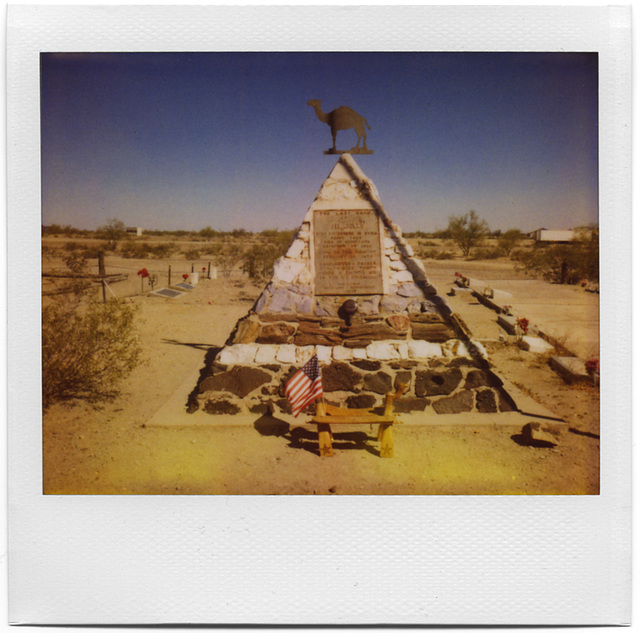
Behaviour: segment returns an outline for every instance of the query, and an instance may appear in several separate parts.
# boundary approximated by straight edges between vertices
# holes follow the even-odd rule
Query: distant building
[[[142,236],[143,232],[143,231],[142,227],[126,227],[126,233],[130,235],[134,235],[138,237]]]
[[[565,243],[572,241],[575,236],[575,232],[573,229],[563,230],[541,228],[527,234],[527,236],[532,238],[537,242]]]

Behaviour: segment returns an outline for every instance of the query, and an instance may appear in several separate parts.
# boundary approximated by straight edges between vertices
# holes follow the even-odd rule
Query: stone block
[[[347,397],[345,402],[348,408],[373,408],[376,404],[376,398],[371,394],[360,394]]]
[[[235,334],[232,342],[238,344],[243,344],[256,342],[256,339],[260,330],[260,324],[256,317],[249,316],[242,319],[238,322]]]
[[[206,413],[216,415],[232,415],[240,413],[241,409],[237,404],[227,400],[207,400],[204,405],[203,409]]]
[[[372,314],[376,314],[379,312],[380,302],[380,296],[376,296],[378,295],[359,301],[358,311],[362,314],[367,315]]]
[[[366,347],[367,355],[368,359],[385,360],[400,360],[400,355],[394,345],[390,343],[382,341],[377,341],[370,344]]]
[[[404,297],[423,297],[423,293],[417,285],[412,281],[409,283],[402,283],[398,289],[397,294]]]
[[[406,308],[408,301],[406,298],[391,294],[383,296],[380,302],[380,312],[385,313],[397,313],[402,312]]]
[[[287,344],[288,345],[280,345],[276,354],[276,360],[281,363],[295,364],[297,362],[296,353],[296,346]]]
[[[322,369],[323,390],[326,392],[341,391],[349,391],[354,392],[358,391],[362,381],[361,375],[347,363],[334,363]]]
[[[464,387],[467,389],[475,389],[483,387],[501,387],[501,381],[489,371],[480,370],[476,369],[477,370],[471,370],[467,375]]]
[[[360,347],[362,348],[353,348],[352,353],[353,351],[353,358],[356,359],[366,359],[367,357],[366,348],[364,347]]]
[[[320,363],[330,363],[332,356],[332,347],[328,346],[320,345],[316,345],[316,352]]]
[[[562,423],[549,423],[536,421],[527,423],[522,430],[523,440],[528,444],[534,444],[541,442],[557,445],[561,440],[566,428],[566,424]]]
[[[409,318],[405,315],[398,314],[396,315],[389,316],[386,320],[389,325],[399,332],[404,332],[408,331],[411,325]]]
[[[258,346],[257,344],[237,344],[231,346],[225,347],[216,358],[216,361],[224,365],[251,365],[254,361]]]
[[[314,300],[312,296],[305,296],[297,306],[297,311],[304,314],[311,314],[313,310],[314,306]]]
[[[300,258],[304,251],[306,246],[306,241],[297,237],[290,245],[286,254],[287,258],[296,259]]]
[[[415,411],[424,411],[431,403],[430,399],[417,397],[407,396],[409,397],[402,397],[394,402],[394,410],[399,413],[407,413]]]
[[[443,357],[442,347],[439,344],[421,340],[411,340],[407,342],[409,358],[418,358]]]
[[[390,258],[389,266],[392,271],[402,271],[407,270],[405,263],[401,260],[399,255],[396,254],[395,258]]]
[[[429,370],[416,371],[415,392],[417,396],[426,396],[447,395],[453,392],[458,386],[462,378],[462,372],[458,367],[443,371]]]
[[[291,339],[296,330],[296,327],[290,323],[282,322],[280,323],[271,323],[264,325],[261,329],[259,334],[255,340],[260,344],[281,344],[290,342]]]
[[[476,393],[476,408],[481,413],[494,413],[498,411],[495,392],[491,389],[486,388],[484,389],[479,389]]]
[[[366,374],[364,377],[364,389],[368,391],[372,391],[379,394],[386,394],[392,390],[393,382],[392,376],[384,372],[381,371],[373,374]]]
[[[381,369],[381,364],[379,361],[367,360],[354,360],[351,364],[359,369],[367,371],[377,371]]]
[[[549,364],[554,371],[567,383],[590,381],[591,379],[586,371],[584,361],[576,357],[568,357],[552,356],[549,360]]]
[[[543,339],[533,336],[524,336],[520,342],[520,346],[524,349],[533,353],[543,354],[550,352],[555,348]]]
[[[286,257],[282,257],[275,261],[273,272],[273,280],[288,284],[292,283],[303,269],[305,265],[304,263]]]
[[[408,348],[408,344],[405,342],[401,342],[397,344],[397,348],[399,355],[400,353],[400,358],[404,360],[409,358]]]
[[[283,288],[277,288],[274,293],[269,304],[269,310],[276,313],[285,312],[293,312],[301,301],[302,297],[299,295]]]
[[[240,398],[244,398],[250,393],[264,384],[272,380],[272,375],[268,372],[254,367],[236,366],[233,369],[207,378],[200,383],[200,389],[201,393],[210,392],[228,392]]]
[[[333,346],[332,356],[334,360],[342,361],[347,360],[351,360],[353,357],[353,350],[342,346]]]
[[[465,390],[448,397],[437,400],[433,402],[433,409],[439,414],[444,414],[470,412],[473,408],[473,392]]]
[[[276,359],[276,355],[278,347],[275,345],[260,345],[257,350],[255,357],[255,363],[259,364],[268,363],[274,363]]]
[[[395,284],[403,284],[407,282],[413,284],[414,279],[410,271],[406,270],[399,270],[392,273],[392,278]],[[416,296],[414,295],[403,295],[406,296]],[[404,293],[400,292],[398,293],[402,295]]]

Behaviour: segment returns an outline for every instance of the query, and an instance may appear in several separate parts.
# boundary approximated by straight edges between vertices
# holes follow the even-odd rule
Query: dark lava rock
[[[285,388],[288,381],[296,374],[299,369],[292,365],[283,377],[281,381],[277,392],[281,397],[285,397]]]
[[[415,393],[418,396],[424,396],[447,395],[453,392],[459,384],[462,378],[462,371],[458,368],[453,368],[448,370],[442,371],[423,370],[416,372]]]
[[[479,365],[478,361],[477,361],[472,358],[465,357],[457,357],[451,360],[447,363],[449,367],[478,367]]]
[[[471,370],[467,375],[464,387],[467,389],[476,389],[480,387],[499,387],[501,383],[497,377],[488,371],[478,370]]]
[[[346,404],[348,408],[373,408],[376,404],[376,399],[374,395],[368,394],[358,394],[360,395],[349,396],[346,400]]]
[[[500,412],[505,412],[518,411],[518,408],[515,403],[508,394],[502,390],[498,390],[498,407]]]
[[[280,322],[282,323],[271,323],[264,325],[261,329],[259,334],[255,340],[260,344],[285,344],[290,342],[291,338],[296,331],[296,327],[290,323]]]
[[[290,414],[292,411],[291,406],[289,402],[286,398],[280,398],[273,403],[282,411]]]
[[[399,361],[393,362],[389,364],[389,367],[393,369],[410,369],[419,365],[420,364],[418,361],[408,360],[403,360]]]
[[[439,414],[470,412],[473,407],[473,392],[469,391],[462,391],[450,397],[440,399],[433,402],[433,409]]]
[[[260,402],[254,404],[249,407],[249,410],[251,413],[262,414],[268,413],[270,410],[270,402]]]
[[[209,414],[219,415],[228,414],[237,414],[241,412],[239,406],[227,400],[207,400],[203,408],[204,411]]]
[[[361,375],[349,365],[345,363],[334,363],[322,369],[322,374],[323,390],[326,392],[339,391],[350,391],[355,392],[359,389],[361,382]]]
[[[378,371],[381,367],[380,361],[363,359],[354,360],[350,363],[354,366],[360,369],[367,371]]]
[[[364,376],[364,389],[370,391],[381,394],[385,394],[392,390],[393,380],[391,376],[384,372],[378,372],[374,374],[368,374]]]
[[[399,371],[396,374],[393,387],[396,389],[400,383],[407,385],[407,392],[410,387],[412,375],[411,372],[412,371],[405,370]]]
[[[401,413],[406,413],[414,411],[424,411],[431,403],[430,399],[415,397],[402,397],[394,402],[394,411]]]
[[[496,400],[495,393],[492,389],[481,389],[476,392],[476,408],[481,413],[494,413],[498,411]]]
[[[217,391],[229,392],[241,398],[245,397],[251,392],[272,379],[271,374],[256,368],[238,366],[229,371],[211,376],[202,381],[200,388],[200,392]]]

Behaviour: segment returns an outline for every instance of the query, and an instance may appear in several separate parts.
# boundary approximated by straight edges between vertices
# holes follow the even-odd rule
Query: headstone
[[[151,292],[146,296],[159,296],[164,298],[168,298],[175,299],[181,297],[185,295],[185,293],[180,291],[167,288],[163,288]]]

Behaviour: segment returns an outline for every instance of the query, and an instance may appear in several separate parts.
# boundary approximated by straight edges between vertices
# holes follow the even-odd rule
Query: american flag
[[[285,387],[285,394],[292,407],[293,413],[296,417],[307,405],[323,395],[323,391],[319,364],[317,355],[314,355],[287,383]]]

